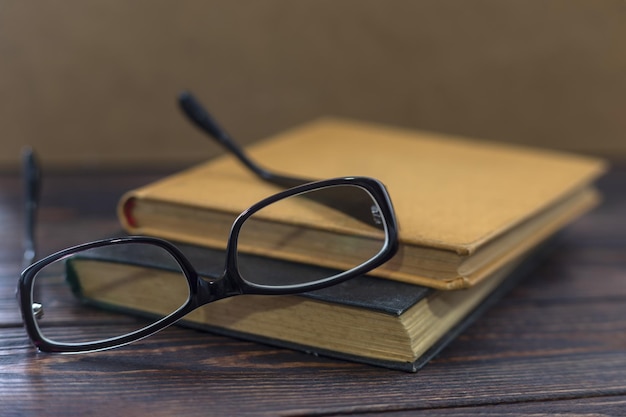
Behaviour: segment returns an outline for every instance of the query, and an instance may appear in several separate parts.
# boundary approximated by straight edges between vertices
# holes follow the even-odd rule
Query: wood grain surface
[[[60,355],[37,353],[25,335],[14,294],[20,268],[22,227],[21,184],[17,175],[7,174],[0,177],[0,349],[0,416],[60,415],[67,416],[123,415],[128,416],[220,415],[289,416],[306,415],[407,416],[419,413],[438,416],[497,415],[624,415],[626,411],[626,197],[626,165],[618,164],[599,182],[606,199],[603,205],[563,231],[555,251],[524,281],[416,375],[329,359],[174,327],[145,340],[120,349],[84,355]],[[164,173],[91,173],[50,175],[45,181],[38,239],[42,255],[67,246],[113,234],[119,230],[113,209],[122,192],[146,182]]]

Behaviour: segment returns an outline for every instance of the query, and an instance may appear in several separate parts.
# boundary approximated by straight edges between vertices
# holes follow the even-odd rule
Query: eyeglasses
[[[115,348],[146,337],[173,324],[202,305],[224,298],[244,294],[295,294],[327,287],[368,272],[385,262],[395,254],[398,244],[398,229],[390,198],[383,184],[376,179],[365,177],[346,177],[307,183],[278,193],[257,203],[239,215],[232,225],[222,265],[207,264],[209,250],[199,249],[193,253],[185,253],[171,243],[161,239],[147,236],[133,236],[100,240],[65,249],[35,262],[22,272],[18,287],[18,299],[28,335],[39,350],[49,352],[79,353]],[[285,261],[277,261],[243,252],[240,248],[252,249],[269,241],[276,245],[290,243],[294,237],[306,231],[298,225],[298,213],[310,212],[324,221],[331,221],[341,238],[324,243],[324,254],[338,267],[331,269]],[[25,159],[27,184],[36,185],[36,165],[31,153]],[[274,221],[286,213],[292,214],[291,227]],[[124,306],[115,306],[115,299],[122,294],[133,302]],[[144,320],[137,320],[131,315],[112,316],[112,311],[137,314],[140,309]],[[31,191],[28,196],[37,196]]]

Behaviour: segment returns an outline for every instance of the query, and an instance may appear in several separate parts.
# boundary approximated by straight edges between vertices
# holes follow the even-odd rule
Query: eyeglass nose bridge
[[[195,299],[195,303],[198,307],[221,299],[237,295],[241,295],[244,291],[236,285],[237,280],[227,276],[229,272],[224,272],[220,278],[214,279],[206,279],[201,277],[197,280],[198,284],[195,293],[191,294],[192,299]]]

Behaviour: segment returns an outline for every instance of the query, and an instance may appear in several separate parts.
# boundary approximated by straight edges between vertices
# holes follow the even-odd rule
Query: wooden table
[[[607,198],[603,206],[569,227],[559,239],[557,250],[531,275],[416,375],[328,359],[175,327],[126,348],[84,355],[57,355],[37,353],[29,343],[21,324],[14,292],[20,268],[22,226],[20,181],[16,174],[0,174],[0,222],[2,233],[0,244],[0,416],[45,415],[83,416],[98,415],[153,416],[240,415],[409,416],[421,410],[430,415],[446,416],[561,413],[626,415],[626,165],[620,164],[599,182]],[[115,204],[122,191],[145,183],[163,174],[113,173],[50,174],[45,179],[38,237],[42,254],[117,232]]]

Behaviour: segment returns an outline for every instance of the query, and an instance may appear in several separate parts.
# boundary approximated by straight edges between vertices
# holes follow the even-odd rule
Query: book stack
[[[400,228],[400,250],[392,260],[368,274],[325,289],[299,295],[281,296],[239,296],[210,303],[186,317],[183,325],[318,354],[411,371],[419,369],[505,291],[532,265],[536,253],[548,239],[600,201],[593,183],[606,168],[602,160],[557,152],[394,128],[340,119],[321,119],[265,140],[246,149],[250,156],[277,171],[303,178],[321,179],[345,176],[372,176],[383,182],[391,195]],[[228,231],[236,216],[254,203],[281,190],[245,169],[234,156],[226,155],[128,192],[120,200],[118,215],[127,233],[157,236],[177,242],[190,259],[222,268]],[[325,252],[338,237],[331,226],[306,213],[299,213],[299,226],[315,234],[315,243],[303,238],[280,246],[262,238],[251,250],[255,255],[276,260],[273,266],[288,274],[290,261],[308,264],[313,268],[327,267]],[[82,284],[96,279],[102,271],[124,268],[124,259],[78,263],[72,265],[73,279]],[[106,304],[123,310],[137,308],[131,295],[121,293]],[[274,221],[288,223],[293,216],[282,216]],[[155,275],[159,274],[157,266],[145,265]]]

